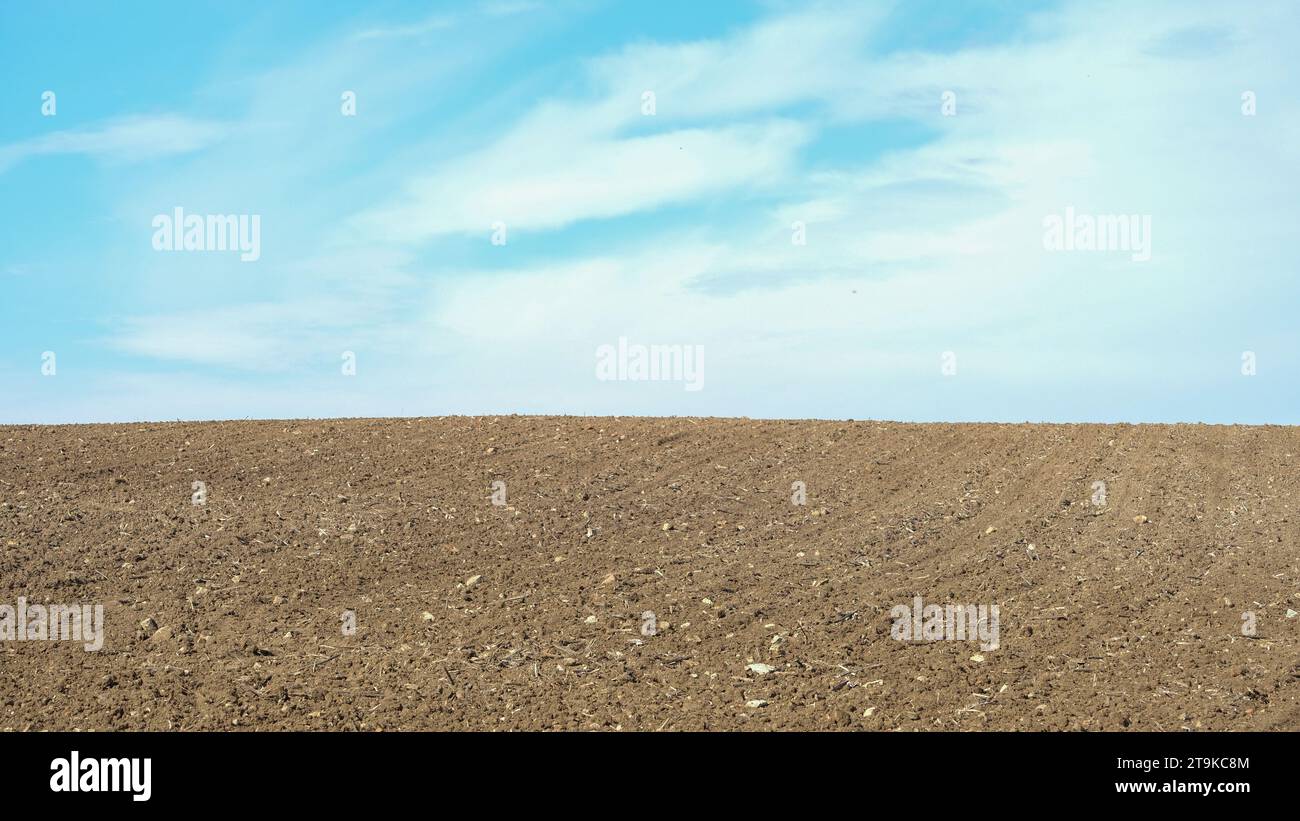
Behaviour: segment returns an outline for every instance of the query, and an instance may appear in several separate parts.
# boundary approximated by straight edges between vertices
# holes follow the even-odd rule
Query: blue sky
[[[1300,279],[1295,248],[1300,172],[1300,96],[1295,93],[1300,10],[1294,3],[1089,2],[627,3],[501,1],[476,3],[244,3],[0,4],[0,423],[524,413],[699,415],[973,421],[1300,422]],[[597,351],[623,337],[633,344],[701,346],[703,390],[685,390],[682,381],[598,380]],[[258,216],[259,258],[219,250],[157,251],[153,220],[180,207],[188,214]],[[1088,251],[1047,248],[1044,222],[1069,210],[1090,217],[1148,220],[1149,259],[1121,247]],[[343,93],[355,93],[355,115],[344,114]]]

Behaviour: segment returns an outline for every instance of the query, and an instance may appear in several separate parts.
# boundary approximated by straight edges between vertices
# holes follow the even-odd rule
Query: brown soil
[[[1300,730],[1300,619],[1286,614],[1300,608],[1300,431],[1280,427],[971,425],[688,419],[503,417],[0,427],[0,603],[101,603],[106,611],[104,648],[92,653],[73,642],[0,642],[0,728],[27,729],[1105,729]],[[1002,646],[986,652],[973,641],[902,642],[892,638],[890,609],[919,595],[928,603],[998,604]],[[507,482],[507,507],[490,503],[495,480]],[[657,634],[641,635],[643,610],[657,614]],[[192,505],[193,481],[206,482],[207,504]],[[796,481],[807,483],[807,505],[791,503]],[[1106,482],[1106,505],[1093,504],[1093,482]],[[343,635],[343,611],[355,612],[356,634]],[[1256,635],[1241,632],[1246,610],[1255,615]]]

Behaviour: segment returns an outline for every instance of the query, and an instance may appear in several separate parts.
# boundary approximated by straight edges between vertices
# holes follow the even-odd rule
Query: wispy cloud
[[[481,153],[458,159],[443,170],[410,184],[402,201],[361,214],[356,222],[367,235],[409,242],[447,233],[488,233],[495,222],[502,222],[510,229],[554,229],[589,219],[609,218],[687,201],[740,187],[759,186],[788,171],[796,149],[807,139],[807,131],[797,123],[779,120],[760,124],[712,129],[690,129],[624,139],[577,133],[564,126],[562,117],[545,117],[546,123],[533,122]]]
[[[352,38],[358,40],[399,39],[416,37],[434,32],[452,28],[456,22],[455,17],[448,15],[435,15],[413,23],[385,26],[378,26],[359,31]]]
[[[107,161],[132,162],[199,151],[218,142],[228,134],[230,127],[220,122],[195,119],[179,115],[143,115],[119,118],[100,125],[59,131],[22,141],[0,146],[0,172],[31,157],[54,155],[83,155]]]
[[[476,18],[500,19],[532,12],[543,8],[541,3],[530,0],[495,0],[453,13],[438,13],[413,22],[371,26],[352,35],[353,40],[361,41],[372,40],[409,39],[453,29],[458,25],[472,21]]]
[[[338,346],[348,327],[353,329],[352,344],[372,335],[377,328],[368,328],[355,304],[343,299],[314,297],[292,303],[270,302],[200,309],[170,314],[126,318],[109,342],[119,350],[158,360],[195,363],[254,372],[282,372],[297,368],[314,359],[333,361],[343,349]]]

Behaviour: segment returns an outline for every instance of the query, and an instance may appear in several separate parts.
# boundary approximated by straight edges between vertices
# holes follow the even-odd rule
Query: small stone
[[[614,573],[610,573],[604,577],[600,583],[604,586],[613,585],[616,581]]]
[[[745,706],[750,709],[756,709],[764,707],[768,705],[767,700],[757,699],[754,699],[746,701]]]
[[[763,663],[752,663],[747,666],[747,669],[757,674],[761,675],[773,672],[777,668]]]
[[[1138,515],[1133,518],[1134,523],[1139,525],[1147,523],[1149,520],[1147,516],[1143,515]]]
[[[1286,614],[1286,618],[1293,619],[1297,617],[1297,612],[1293,609],[1287,609]]]
[[[271,484],[272,480],[272,478],[268,476],[263,478],[262,481],[263,484]]]
[[[275,595],[272,600],[273,605],[278,606],[284,604],[284,597],[279,595]]]
[[[421,616],[422,620],[426,622],[436,620],[433,614],[427,611],[424,611]]]
[[[140,622],[139,625],[142,629],[152,634],[152,633],[158,629],[158,624],[152,617],[148,617]]]
[[[672,529],[672,524],[667,522],[666,522],[661,525],[661,530],[666,532]]]
[[[984,655],[980,654],[975,654],[970,657],[971,662],[981,663],[985,661]]]
[[[465,587],[468,589],[474,587],[482,578],[481,574],[477,574],[468,578],[465,583]]]
[[[984,532],[986,536],[995,532],[996,532],[997,528],[992,526],[988,526]]]
[[[584,623],[589,624],[593,624],[597,623],[597,617],[594,615],[589,615],[584,621]]]
[[[169,640],[172,635],[172,629],[169,627],[162,627],[153,632],[149,639],[150,643],[157,642],[161,642]]]
[[[877,709],[876,707],[869,707],[864,711],[863,716],[865,718],[871,717]]]

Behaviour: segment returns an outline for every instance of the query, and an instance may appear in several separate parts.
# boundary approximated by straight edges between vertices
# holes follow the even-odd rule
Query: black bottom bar
[[[948,806],[972,810],[1043,809],[1044,792],[1069,807],[1146,805],[1193,800],[1216,809],[1259,798],[1284,801],[1295,793],[1295,734],[709,734],[402,734],[284,733],[162,734],[54,733],[7,736],[6,799],[25,798],[52,808],[115,806],[129,811],[164,809],[338,809],[341,805],[439,798],[430,810],[448,809],[466,799],[508,810],[515,803],[598,810],[606,799],[638,807],[658,795],[666,812],[684,809],[673,796],[715,796],[734,811],[858,795],[874,802],[896,789],[914,797],[919,811]]]

